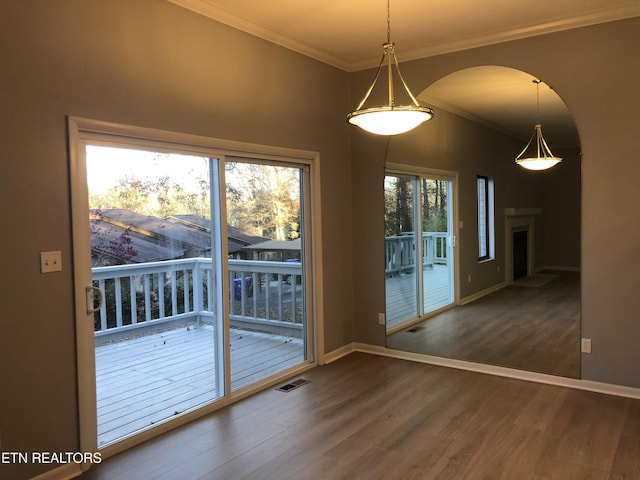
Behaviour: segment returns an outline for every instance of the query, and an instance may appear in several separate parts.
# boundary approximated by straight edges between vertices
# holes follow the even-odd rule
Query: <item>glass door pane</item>
[[[223,330],[222,277],[221,229],[218,160],[180,154],[90,145],[86,149],[86,164],[89,201],[91,256],[93,285],[103,291],[104,303],[94,316],[97,401],[98,446],[103,447],[224,395]]]
[[[305,231],[303,213],[303,189],[304,169],[294,166],[271,165],[244,161],[226,161],[225,166],[226,202],[229,243],[228,251],[231,364],[231,389],[237,389],[303,362],[306,357],[305,253],[304,248]]]
[[[394,331],[418,318],[453,303],[454,299],[453,262],[453,236],[452,181],[447,179],[410,176],[386,175],[385,180],[385,261],[386,317],[387,330]]]
[[[443,179],[423,178],[421,182],[422,213],[423,269],[423,313],[429,313],[453,302],[453,283],[452,240],[452,214],[450,203],[451,182]]]
[[[406,320],[416,317],[420,310],[418,306],[418,291],[416,269],[416,253],[421,253],[416,250],[415,207],[416,180],[412,177],[386,175],[384,185],[385,207],[385,276],[386,298],[386,315],[387,329]]]

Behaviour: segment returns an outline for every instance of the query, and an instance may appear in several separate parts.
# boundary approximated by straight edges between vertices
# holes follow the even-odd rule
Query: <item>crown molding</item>
[[[415,49],[403,52],[403,61],[409,61],[459,51],[486,46],[574,29],[622,20],[640,16],[640,4],[614,8],[602,11],[589,13],[572,17],[524,27],[516,28],[484,35],[471,37],[434,45],[419,49]],[[374,64],[367,68],[371,68]]]
[[[617,7],[539,24],[515,28],[483,35],[473,36],[448,42],[436,43],[423,48],[406,50],[402,50],[402,61],[408,61],[516,40],[578,28],[636,17],[640,16],[640,3],[632,5]],[[376,67],[379,61],[379,56],[353,61],[313,47],[303,42],[283,35],[255,22],[219,7],[210,0],[166,0],[169,2],[209,18],[278,45],[348,72],[353,72]]]
[[[213,4],[208,0],[166,0],[169,2],[204,16],[213,20],[288,49],[338,68],[345,71],[351,71],[349,64],[346,60],[310,46],[309,45],[278,33],[262,25],[256,23],[244,17],[236,15]]]

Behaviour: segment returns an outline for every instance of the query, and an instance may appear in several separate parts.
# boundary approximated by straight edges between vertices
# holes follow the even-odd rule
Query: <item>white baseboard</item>
[[[502,289],[506,287],[506,283],[504,282],[493,286],[489,288],[460,299],[459,305],[464,305],[470,303],[490,294]]]
[[[352,343],[326,355],[330,358],[334,361],[353,352],[359,352],[418,362],[433,365],[516,379],[576,389],[629,398],[640,399],[640,388],[598,382],[579,379],[574,379],[539,373],[471,362],[415,353],[394,350],[383,347],[360,343]]]
[[[48,471],[31,478],[31,480],[69,480],[80,476],[83,472],[81,464],[73,463],[67,463]]]
[[[552,266],[544,265],[541,270],[548,270],[576,272],[580,272],[581,271],[581,267],[560,266]]]
[[[325,353],[324,358],[324,363],[327,364],[331,363],[347,355],[356,351],[356,343],[350,343],[331,352]]]

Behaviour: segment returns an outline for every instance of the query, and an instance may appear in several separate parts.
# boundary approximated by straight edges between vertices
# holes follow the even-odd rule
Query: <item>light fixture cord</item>
[[[390,17],[390,0],[387,0],[387,43],[391,43],[391,36]]]
[[[372,92],[378,80],[384,64],[385,57],[387,57],[388,85],[388,107],[393,108],[395,103],[393,88],[393,84],[392,65],[395,65],[397,73],[402,83],[414,106],[420,107],[416,98],[411,92],[399,69],[398,61],[395,52],[395,47],[391,40],[390,15],[390,0],[387,0],[387,41],[383,46],[384,50],[373,81],[356,109],[357,112],[362,108]]]
[[[536,123],[539,124],[540,122],[540,99],[539,90],[540,92],[539,86],[541,82],[538,78],[532,81],[536,83],[537,89],[537,96]]]
[[[538,79],[534,79],[533,82],[536,83],[537,95],[536,121],[535,130],[536,136],[536,140],[537,158],[541,158],[540,152],[541,150],[541,137],[542,139],[540,120],[540,97],[539,93],[540,89],[539,88],[541,81]]]

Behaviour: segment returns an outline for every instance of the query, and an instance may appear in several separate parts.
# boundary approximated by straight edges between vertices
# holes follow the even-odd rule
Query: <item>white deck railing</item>
[[[408,234],[406,235],[385,237],[385,276],[390,277],[415,270],[415,236]],[[430,267],[436,264],[446,264],[447,240],[448,233],[444,232],[423,232],[422,236],[423,260],[423,264]]]
[[[214,288],[212,280],[212,260],[208,258],[193,258],[158,262],[100,267],[92,269],[94,285],[103,291],[105,301],[94,317],[95,336],[102,341],[141,334],[146,330],[154,330],[181,323],[190,324],[211,321],[215,313]],[[304,304],[302,265],[298,262],[286,262],[229,260],[229,318],[232,326],[301,337],[303,328]],[[406,235],[385,238],[385,275],[389,277],[413,270],[415,266],[414,236]],[[446,264],[447,234],[443,232],[424,232],[423,237],[424,265]]]
[[[92,269],[94,285],[104,291],[104,303],[94,316],[95,337],[103,342],[121,337],[141,334],[146,330],[155,330],[181,323],[198,325],[213,318],[216,306],[212,278],[212,260],[208,258],[193,258],[158,262],[100,267]],[[299,262],[277,262],[229,260],[230,292],[230,320],[232,326],[242,327],[297,336],[301,336],[304,313],[303,308],[302,268]]]

